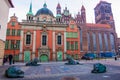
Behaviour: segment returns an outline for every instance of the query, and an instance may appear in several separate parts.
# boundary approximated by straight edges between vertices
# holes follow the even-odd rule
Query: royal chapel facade
[[[7,55],[11,54],[15,56],[16,61],[28,61],[37,58],[42,62],[51,61],[61,61],[66,60],[67,55],[71,55],[74,59],[80,59],[83,54],[88,53],[93,53],[97,54],[107,52],[116,52],[116,45],[117,35],[115,29],[115,25],[112,11],[111,7],[111,3],[109,3],[105,1],[100,1],[96,6],[94,9],[95,15],[95,23],[87,23],[86,20],[86,10],[84,6],[82,4],[81,11],[74,17],[73,18],[66,6],[62,13],[61,11],[61,7],[60,3],[57,4],[56,11],[56,16],[54,16],[52,12],[48,7],[46,3],[44,3],[42,8],[37,11],[35,15],[33,14],[32,9],[32,4],[31,2],[29,10],[26,16],[26,20],[22,20],[22,22],[18,22],[17,18],[15,15],[11,16],[9,23],[8,21],[7,29],[6,42],[5,51],[5,55]]]

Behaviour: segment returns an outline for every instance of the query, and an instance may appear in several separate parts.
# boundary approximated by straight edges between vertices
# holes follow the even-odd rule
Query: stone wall
[[[3,61],[4,52],[5,42],[1,40],[0,41],[0,65],[2,65]]]

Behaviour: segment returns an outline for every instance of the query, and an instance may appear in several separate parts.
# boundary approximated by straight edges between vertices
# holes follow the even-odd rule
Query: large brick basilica
[[[100,1],[96,6],[94,9],[95,15],[95,23],[87,23],[86,20],[86,10],[83,4],[80,11],[75,17],[74,16],[73,18],[66,6],[62,13],[61,10],[61,6],[58,2],[56,9],[56,16],[54,16],[52,12],[48,7],[46,3],[44,3],[42,8],[37,11],[35,15],[33,14],[32,9],[32,3],[30,4],[30,8],[27,14],[26,15],[26,20],[22,20],[22,22],[18,22],[17,17],[13,15],[8,23],[7,30],[7,37],[5,49],[5,55],[9,55],[10,54],[14,55],[16,60],[21,61],[28,61],[37,58],[42,62],[47,61],[59,61],[66,60],[66,55],[70,55],[75,59],[80,59],[83,54],[88,53],[94,53],[96,54],[110,52],[116,52],[116,45],[117,35],[115,29],[114,20],[112,11],[111,7],[111,3],[109,3],[105,1]]]

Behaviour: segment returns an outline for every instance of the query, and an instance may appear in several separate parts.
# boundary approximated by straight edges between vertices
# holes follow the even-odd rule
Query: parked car
[[[94,60],[92,59],[96,58],[96,54],[94,53],[87,53],[83,55],[81,59],[90,60]]]

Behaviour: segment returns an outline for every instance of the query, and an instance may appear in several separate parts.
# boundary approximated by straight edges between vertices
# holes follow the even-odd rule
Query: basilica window
[[[102,40],[102,36],[100,32],[98,36],[99,36],[99,41],[100,51],[103,51],[103,47],[102,43],[103,45]]]
[[[26,36],[26,45],[30,45],[31,41],[31,36],[32,35],[28,34]]]
[[[93,50],[96,51],[97,49],[96,40],[96,36],[94,32],[93,35]]]
[[[115,44],[114,35],[112,34],[110,34],[110,38],[111,48],[113,52],[115,49]]]
[[[107,34],[104,34],[104,35],[105,47],[106,51],[108,51],[108,43]]]
[[[88,49],[90,52],[90,35],[91,34],[87,33],[88,43]]]
[[[42,35],[42,45],[45,46],[46,46],[47,40],[47,36],[46,35]]]

